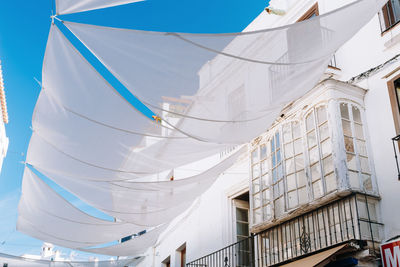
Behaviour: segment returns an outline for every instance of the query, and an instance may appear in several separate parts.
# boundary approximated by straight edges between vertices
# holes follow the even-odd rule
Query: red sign
[[[381,246],[381,255],[383,266],[384,267],[400,267],[400,240],[398,240],[383,244]]]

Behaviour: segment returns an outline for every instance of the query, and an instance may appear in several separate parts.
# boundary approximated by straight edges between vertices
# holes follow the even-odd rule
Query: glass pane
[[[274,152],[272,155],[272,166],[273,168],[276,167],[277,163],[276,162],[276,155]]]
[[[373,224],[371,225],[373,234],[374,240],[381,241],[382,241],[382,235],[383,237],[382,230],[382,226],[377,224]]]
[[[293,191],[288,193],[288,199],[289,209],[292,208],[296,207],[298,205],[297,196],[297,191]]]
[[[270,191],[271,190],[267,189],[263,191],[263,195],[264,203],[267,203],[271,200]]]
[[[269,177],[268,175],[264,175],[263,177],[262,175],[262,184],[263,188],[269,187],[270,184]]]
[[[355,136],[359,139],[364,139],[364,137],[362,125],[356,123],[354,124],[355,128]]]
[[[362,157],[360,157],[361,171],[361,172],[365,173],[369,173],[370,171],[368,158]]]
[[[247,223],[241,223],[239,222],[235,225],[237,225],[237,235],[246,236],[250,235],[249,234],[249,228]]]
[[[300,123],[298,122],[293,122],[292,126],[293,130],[293,137],[294,139],[302,137],[301,136],[301,132]]]
[[[349,116],[348,105],[345,103],[341,103],[340,106],[341,117],[346,119],[350,119]]]
[[[357,201],[359,217],[362,219],[368,219],[368,215],[367,206],[365,200],[366,199],[362,196],[357,196]]]
[[[284,212],[284,201],[283,197],[281,197],[274,202],[275,209],[274,207],[275,213],[275,217],[277,217],[281,216]]]
[[[324,140],[329,137],[329,130],[328,123],[325,123],[319,127],[320,139],[323,140]]]
[[[260,193],[256,193],[258,194],[254,194],[253,197],[254,208],[257,208],[261,206],[261,204]]]
[[[275,150],[275,138],[274,136],[271,140],[271,152],[272,154]]]
[[[297,175],[298,187],[302,187],[306,185],[306,178],[305,171],[303,170],[300,171],[295,174]]]
[[[321,175],[320,177],[320,164],[318,163],[315,164],[311,166],[311,171],[312,181],[314,181],[320,179]]]
[[[367,198],[368,203],[369,215],[371,220],[374,221],[378,221],[377,204],[377,202],[369,198]]]
[[[288,191],[290,191],[296,189],[297,185],[296,184],[295,174],[292,174],[287,176],[287,187]]]
[[[352,136],[352,133],[351,126],[350,122],[346,120],[342,120],[342,124],[343,130],[344,135],[348,136]]]
[[[314,129],[314,125],[313,112],[311,112],[306,118],[306,130],[308,131],[312,129]]]
[[[328,155],[332,153],[332,151],[331,140],[329,139],[326,140],[321,143],[321,149],[322,157],[326,157]]]
[[[362,174],[362,181],[364,190],[371,192],[373,191],[373,189],[371,175],[367,174]]]
[[[361,116],[360,111],[357,107],[353,106],[352,105],[353,119],[354,121],[360,123],[361,123]]]
[[[294,150],[296,155],[299,154],[303,152],[303,148],[302,141],[301,139],[298,139],[294,141]]]
[[[327,192],[329,192],[333,191],[337,189],[337,184],[336,177],[333,172],[332,174],[331,172],[331,174],[325,177],[326,184],[327,190]]]
[[[263,160],[260,164],[261,164],[261,174],[263,175],[267,173],[268,171],[267,160]]]
[[[280,148],[280,135],[278,131],[275,135],[276,147],[276,149]]]
[[[284,184],[282,179],[279,183],[279,194],[281,197],[284,193]]]
[[[365,141],[360,140],[356,140],[357,148],[357,152],[358,150],[359,155],[363,156],[367,156],[367,151]]]
[[[277,169],[276,168],[272,170],[272,182],[274,183],[278,180],[277,173]]]
[[[253,193],[258,193],[260,190],[260,186],[258,178],[257,180],[253,181],[252,186],[253,184]]]
[[[313,186],[314,199],[321,198],[319,197],[323,196],[323,189],[322,182],[323,181],[319,180],[315,182],[314,182],[312,186]]]
[[[286,175],[288,175],[294,172],[294,160],[295,159],[291,158],[287,160],[286,161]]]
[[[258,148],[256,149],[252,152],[252,162],[253,164],[257,162],[259,160],[258,157]]]
[[[315,144],[316,146],[316,137],[315,130],[314,130],[309,133],[307,135],[308,146],[309,148],[314,146]]]
[[[326,108],[322,106],[323,107],[318,107],[317,110],[317,115],[318,123],[320,124],[326,121],[327,119],[327,117]]]
[[[267,205],[265,205],[263,209],[264,213],[264,220],[269,220],[272,216],[271,209],[271,205],[269,204]]]
[[[279,164],[281,161],[281,152],[279,149],[276,153],[277,164]]]
[[[275,184],[273,187],[273,198],[275,199],[279,197],[279,184]]]
[[[259,177],[260,173],[260,166],[259,164],[255,164],[253,167],[253,171],[252,172],[253,174],[253,178]]]
[[[267,154],[267,149],[265,144],[264,144],[260,146],[260,153],[261,159],[265,159]]]
[[[344,137],[345,147],[346,151],[351,152],[355,153],[354,152],[354,149],[353,138],[349,137]]]
[[[296,170],[299,170],[304,169],[304,159],[302,154],[295,157],[295,164]]]
[[[369,223],[365,221],[360,221],[359,223],[360,225],[361,237],[366,240],[370,240],[371,238],[371,234],[370,230]]]
[[[311,149],[309,153],[310,161],[311,164],[316,162],[319,161],[319,154],[318,147],[315,147]]]
[[[262,219],[261,214],[261,208],[257,209],[254,209],[253,212],[253,223],[256,224],[261,223]]]
[[[357,172],[349,171],[349,178],[350,186],[353,188],[360,188],[359,179],[358,173]]]
[[[288,158],[293,156],[293,143],[288,143],[290,144],[286,144],[284,147],[285,151],[284,150],[285,154],[285,157]]]
[[[237,221],[248,222],[248,211],[245,209],[240,208],[236,208],[236,219]]]
[[[283,177],[283,173],[282,164],[280,164],[277,168],[277,173],[278,177],[277,178],[279,179]]]
[[[332,156],[330,156],[328,157],[323,160],[324,174],[325,175],[331,172],[333,172],[334,168],[333,163]]]
[[[282,130],[283,132],[283,139],[284,143],[290,142],[292,140],[291,125],[292,124],[288,123],[284,125]]]
[[[299,199],[299,203],[301,204],[308,203],[308,197],[306,187],[303,187],[298,190]]]
[[[356,156],[353,154],[347,153],[347,161],[348,169],[353,170],[357,170],[356,160]]]

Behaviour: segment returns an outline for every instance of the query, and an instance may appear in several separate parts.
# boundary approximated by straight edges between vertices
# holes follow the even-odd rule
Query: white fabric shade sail
[[[52,260],[53,261],[47,260],[40,260],[23,257],[0,253],[0,262],[4,263],[8,263],[8,266],[29,267],[50,267],[48,266],[57,267],[114,267],[135,266],[144,258],[142,257],[104,261],[82,261],[66,260],[62,261]]]
[[[127,4],[143,1],[145,0],[55,0],[56,2],[56,6],[57,14],[63,15],[62,14],[74,13],[93,10],[97,9],[110,7]]]
[[[59,195],[27,167],[23,178],[22,195],[19,206],[18,230],[42,240],[66,247],[78,249],[102,244],[114,241],[152,227],[166,224],[188,209],[194,200],[210,187],[220,174],[230,168],[248,147],[244,146],[236,151],[230,156],[206,171],[195,176],[179,180],[155,182],[107,181],[86,180],[77,178],[65,177],[54,172],[50,172],[37,168],[42,173],[50,178],[59,185],[93,206],[120,220],[122,222],[110,222],[95,218],[77,209]]]
[[[317,84],[334,53],[372,18],[383,4],[384,0],[359,0],[341,8],[306,21],[273,29],[229,34],[197,34],[150,32],[112,28],[68,22],[63,23],[123,85],[137,99],[154,113],[154,117],[144,114],[142,109],[122,96],[121,91],[114,86],[85,59],[85,54],[75,48],[56,25],[51,26],[43,67],[43,87],[36,105],[32,121],[33,132],[26,159],[27,163],[62,187],[89,204],[123,222],[117,223],[107,222],[89,216],[74,208],[42,182],[35,178],[29,169],[25,170],[23,194],[19,208],[18,229],[30,235],[60,245],[108,255],[133,255],[143,253],[145,248],[154,244],[167,223],[187,209],[195,199],[211,186],[221,173],[231,167],[246,150],[246,145],[238,149],[228,157],[205,168],[201,173],[185,179],[170,181],[154,181],[155,176],[214,155],[229,147],[246,143],[259,135],[273,123],[286,105],[302,96]],[[58,0],[58,13],[62,14],[122,4],[135,1],[71,0]],[[115,240],[139,230],[159,226],[137,238],[114,246],[88,249],[88,247]],[[67,217],[59,216],[60,210],[69,213]],[[38,225],[47,225],[43,230]]]
[[[168,222],[176,217],[190,206],[192,202],[210,187],[221,174],[232,166],[237,161],[238,157],[246,151],[247,147],[242,147],[241,149],[237,149],[234,153],[209,169],[201,173],[194,176],[178,180],[154,182],[138,182],[130,181],[118,182],[105,182],[90,180],[79,179],[72,177],[64,176],[52,171],[47,171],[38,167],[38,170],[62,187],[66,189],[94,207],[112,216],[125,221],[148,227],[155,226]]]
[[[127,236],[143,231],[146,227],[141,226],[124,222],[112,222],[99,219],[88,215],[72,205],[57,193],[42,180],[33,173],[29,168],[25,168],[25,171],[22,188],[22,196],[18,207],[19,215],[17,229],[22,232],[35,236],[36,235],[41,237],[40,239],[67,247],[74,248],[95,246],[115,241]],[[58,239],[59,241],[53,242]]]
[[[81,249],[87,252],[100,254],[107,255],[128,256],[133,255],[139,255],[143,254],[146,250],[157,242],[159,235],[166,229],[166,225],[155,229],[145,234],[127,241],[116,245],[105,247],[99,248],[85,249]]]

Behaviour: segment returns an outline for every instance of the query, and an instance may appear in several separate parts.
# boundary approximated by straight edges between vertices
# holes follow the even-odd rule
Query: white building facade
[[[400,19],[400,0],[390,0],[375,17],[336,53],[320,82],[305,95],[286,106],[273,125],[260,136],[247,145],[249,149],[234,166],[220,176],[213,186],[194,203],[190,210],[177,219],[161,237],[156,245],[149,249],[141,266],[285,266],[379,266],[379,244],[400,235],[400,208],[397,204],[400,199],[400,178],[394,153],[399,154],[399,142],[391,140],[400,133],[400,27],[396,27]],[[323,14],[346,4],[348,0],[333,1],[327,0],[271,0],[270,7],[274,10],[279,10],[280,15],[261,13],[245,30],[253,30],[284,25]],[[255,83],[250,79],[232,71],[230,79],[225,79],[225,87],[245,89]],[[223,68],[214,73],[208,65],[199,72],[201,86],[206,86],[219,77]],[[232,151],[222,151],[220,158],[226,157]],[[218,58],[207,64],[218,64]]]

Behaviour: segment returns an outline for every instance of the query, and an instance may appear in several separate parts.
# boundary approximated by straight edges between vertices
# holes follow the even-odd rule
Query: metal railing
[[[380,240],[379,231],[382,224],[375,220],[370,215],[368,199],[367,195],[353,194],[342,199],[336,201],[312,211],[289,220],[281,224],[277,225],[217,251],[193,261],[185,265],[192,267],[196,266],[209,267],[247,267],[270,266],[276,265],[288,261],[340,244],[351,241],[372,241],[372,247],[375,242]]]

